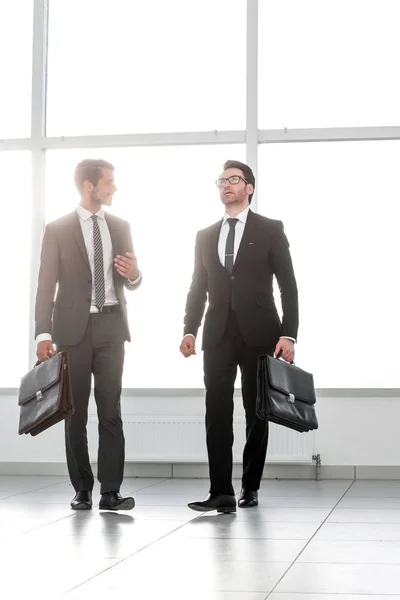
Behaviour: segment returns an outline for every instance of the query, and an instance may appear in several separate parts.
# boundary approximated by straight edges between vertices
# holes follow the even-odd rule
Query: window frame
[[[148,134],[140,134],[70,137],[46,137],[46,89],[47,65],[48,0],[34,0],[32,76],[32,109],[31,136],[26,139],[14,139],[2,140],[0,151],[7,150],[26,149],[31,151],[32,159],[32,224],[31,241],[29,363],[25,366],[27,371],[34,363],[36,350],[33,333],[35,320],[33,316],[41,245],[44,228],[45,216],[45,152],[51,148],[80,148],[134,146],[152,146],[210,144],[246,144],[246,161],[252,167],[257,181],[258,151],[260,144],[308,142],[315,143],[322,141],[346,141],[350,143],[356,140],[400,140],[400,126],[386,127],[356,127],[280,130],[258,130],[258,0],[243,0],[247,2],[246,77],[246,126],[245,130]],[[257,189],[252,204],[253,210],[257,211]]]

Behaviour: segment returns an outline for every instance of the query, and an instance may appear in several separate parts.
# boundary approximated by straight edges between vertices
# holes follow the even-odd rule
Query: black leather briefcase
[[[270,421],[301,432],[306,432],[319,428],[315,408],[316,400],[313,375],[288,362],[266,355],[261,355],[258,360],[257,379],[257,390],[256,411],[258,418]]]
[[[21,379],[18,402],[20,409],[19,434],[30,434],[34,436],[66,418],[74,413],[74,405],[71,386],[68,356],[68,352],[60,352],[51,358],[37,365]]]

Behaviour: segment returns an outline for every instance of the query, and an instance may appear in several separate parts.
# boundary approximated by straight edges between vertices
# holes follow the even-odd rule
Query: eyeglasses
[[[221,188],[225,186],[226,182],[230,182],[228,183],[232,185],[238,184],[241,180],[245,182],[245,185],[249,183],[242,177],[238,175],[234,175],[227,178],[221,178],[219,179],[215,182],[218,188]]]

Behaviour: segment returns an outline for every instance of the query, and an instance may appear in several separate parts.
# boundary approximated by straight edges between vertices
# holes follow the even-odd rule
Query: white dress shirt
[[[109,306],[119,304],[115,292],[113,277],[114,261],[111,238],[105,217],[105,211],[102,209],[96,213],[102,242],[105,289],[105,306]],[[88,256],[93,281],[90,313],[98,313],[98,309],[95,305],[94,249],[93,234],[93,226],[92,213],[79,204],[77,211]],[[44,333],[37,336],[36,343],[53,339],[49,333]],[[141,278],[141,272],[135,281],[128,280],[129,284],[137,284]]]
[[[235,217],[238,221],[235,226],[234,249],[234,262],[235,262],[243,235],[250,207],[248,206]],[[230,227],[227,221],[231,217],[225,212],[224,214],[219,236],[218,247],[218,251],[219,259],[222,265],[225,266],[225,257],[226,243]],[[282,335],[280,339],[289,339],[294,342],[297,341],[293,338]],[[194,337],[196,337],[192,334],[186,334]]]
[[[234,248],[234,261],[235,263],[238,251],[243,235],[244,230],[246,223],[249,210],[249,207],[248,207],[234,217],[238,219],[235,227]],[[218,247],[218,253],[221,264],[225,267],[225,257],[226,243],[230,227],[227,221],[230,217],[226,212],[223,217],[223,220],[219,236]]]
[[[104,305],[112,305],[119,304],[115,292],[113,278],[113,258],[111,237],[109,231],[105,218],[105,211],[102,209],[96,213],[96,214],[102,241],[103,257],[105,292],[105,300]],[[97,314],[98,310],[95,304],[94,248],[93,233],[93,226],[92,213],[81,206],[78,206],[77,210],[84,240],[89,260],[93,283],[92,288],[92,296],[90,312]]]

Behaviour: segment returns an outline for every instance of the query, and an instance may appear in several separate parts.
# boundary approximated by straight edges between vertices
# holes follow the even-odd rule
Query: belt
[[[115,304],[117,305],[111,305],[107,306],[97,307],[98,309],[98,313],[90,313],[93,314],[103,314],[116,313],[121,311],[121,308],[119,304]]]

